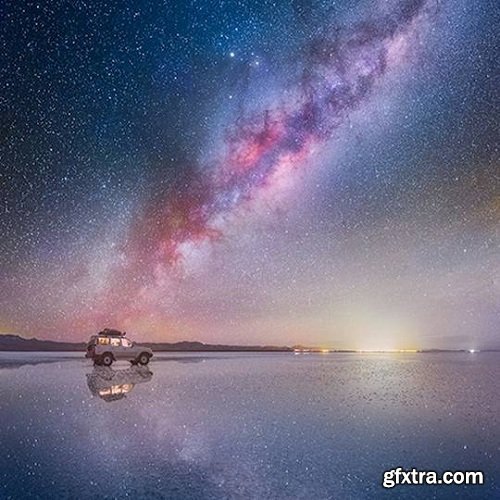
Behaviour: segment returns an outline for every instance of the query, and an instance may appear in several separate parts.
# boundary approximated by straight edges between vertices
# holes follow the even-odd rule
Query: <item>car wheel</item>
[[[102,355],[101,359],[101,363],[105,366],[109,366],[112,364],[113,360],[112,354],[106,353]]]
[[[143,365],[147,365],[149,362],[149,358],[150,358],[148,354],[146,353],[141,353],[138,359],[139,364]]]

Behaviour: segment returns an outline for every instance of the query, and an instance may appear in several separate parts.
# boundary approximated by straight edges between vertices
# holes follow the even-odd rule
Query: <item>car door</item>
[[[111,337],[110,339],[110,343],[111,351],[116,359],[119,359],[123,357],[123,350],[121,342],[121,339],[118,337]]]
[[[129,340],[125,338],[121,338],[121,347],[122,357],[125,358],[129,359],[134,358],[132,346],[133,348],[133,343]]]

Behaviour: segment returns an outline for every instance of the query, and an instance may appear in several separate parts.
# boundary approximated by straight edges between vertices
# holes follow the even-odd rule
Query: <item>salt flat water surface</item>
[[[147,368],[136,368],[125,362],[115,363],[111,368],[95,367],[79,353],[0,353],[0,498],[196,498],[301,499],[385,498],[500,498],[500,353],[330,354],[255,353],[158,353]],[[399,485],[389,490],[382,487],[383,471],[399,467],[426,470],[483,470],[486,483],[482,486],[427,486]]]

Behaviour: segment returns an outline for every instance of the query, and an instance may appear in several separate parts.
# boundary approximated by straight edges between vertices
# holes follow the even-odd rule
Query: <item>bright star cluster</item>
[[[138,338],[158,340],[194,339],[237,344],[311,344],[347,348],[485,347],[498,345],[497,326],[500,319],[500,182],[494,81],[495,25],[489,15],[495,5],[426,0],[245,2],[139,2],[133,5],[110,2],[7,2],[2,29],[2,118],[0,330],[42,337],[77,340],[106,325],[133,331]]]

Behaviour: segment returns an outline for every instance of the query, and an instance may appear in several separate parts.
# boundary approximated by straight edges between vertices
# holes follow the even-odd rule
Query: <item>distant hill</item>
[[[76,343],[44,340],[40,340],[35,338],[27,339],[18,335],[8,334],[0,335],[0,351],[81,351],[86,349],[86,342]],[[174,343],[155,343],[141,342],[141,344],[150,347],[156,351],[241,351],[255,352],[260,351],[289,352],[294,350],[286,346],[243,346],[216,344],[216,345],[193,341],[182,341]]]
[[[156,351],[273,351],[280,352],[284,351],[286,352],[293,351],[292,348],[285,346],[243,346],[235,345],[213,344],[205,344],[201,342],[193,341],[181,341],[174,343],[149,343],[145,342],[140,344],[145,345]]]
[[[7,334],[5,335],[0,335],[0,351],[76,351],[85,349],[85,343],[76,343],[41,340],[35,338],[29,339],[24,338],[18,335]]]

